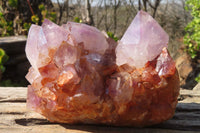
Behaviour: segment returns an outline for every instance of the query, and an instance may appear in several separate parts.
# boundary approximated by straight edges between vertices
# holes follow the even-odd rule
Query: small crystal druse
[[[29,32],[26,47],[26,55],[32,66],[26,76],[31,85],[28,86],[27,107],[45,116],[50,121],[64,123],[78,123],[101,124],[120,126],[145,126],[159,123],[169,119],[173,116],[176,107],[179,90],[179,79],[175,65],[167,50],[167,45],[169,38],[167,34],[151,16],[140,10],[120,41],[116,42],[102,33],[94,27],[79,23],[69,22],[61,26],[57,25],[46,19],[41,26],[32,25]]]

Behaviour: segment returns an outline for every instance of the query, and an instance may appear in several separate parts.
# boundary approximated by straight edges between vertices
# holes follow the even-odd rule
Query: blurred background
[[[192,89],[200,80],[200,4],[200,0],[0,0],[0,86],[27,86],[28,82],[26,81],[25,76],[30,66],[25,56],[24,49],[29,28],[33,24],[41,25],[45,18],[51,20],[59,25],[72,21],[80,23],[85,23],[97,27],[98,29],[106,31],[109,36],[116,40],[120,39],[127,28],[139,10],[144,10],[154,17],[159,24],[163,27],[170,37],[168,48],[172,56],[176,62],[176,66],[179,72],[181,84],[181,87],[185,89]]]

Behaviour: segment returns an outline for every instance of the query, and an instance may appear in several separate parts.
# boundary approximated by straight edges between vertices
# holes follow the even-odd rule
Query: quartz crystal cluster
[[[140,10],[120,41],[116,42],[94,27],[79,23],[69,22],[61,26],[59,26],[48,20],[43,21],[42,26],[32,25],[29,32],[26,47],[26,54],[31,66],[26,77],[29,82],[27,98],[27,107],[45,116],[49,121],[56,122],[73,124],[74,123],[101,124],[120,126],[145,126],[159,123],[169,119],[173,116],[176,107],[179,90],[179,79],[175,65],[167,50],[167,45],[169,37],[166,33],[152,17],[145,12]]]

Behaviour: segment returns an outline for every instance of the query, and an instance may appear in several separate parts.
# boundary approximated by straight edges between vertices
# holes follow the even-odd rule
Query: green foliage
[[[0,82],[0,86],[7,87],[17,87],[26,86],[26,83],[23,81],[21,81],[17,83],[13,82],[9,79],[5,80],[3,80]]]
[[[0,36],[6,36],[13,35],[13,22],[11,21],[6,21],[6,20],[2,12],[0,12]]]
[[[200,82],[200,74],[198,74],[198,75],[195,79],[195,81]]]
[[[43,23],[44,19],[48,19],[54,22],[56,22],[56,17],[57,19],[56,12],[48,11],[46,7],[45,8],[44,4],[40,4],[38,7],[41,13],[42,17],[41,19],[43,20],[41,20]],[[38,25],[40,21],[40,17],[39,19],[38,15],[32,15],[31,18],[32,23],[37,24]],[[31,25],[31,23],[29,23],[25,22],[23,25],[24,30],[27,31],[28,31]]]
[[[44,4],[40,4],[38,7],[40,11],[45,10],[45,8]]]
[[[56,13],[57,12],[52,12],[47,10],[47,8],[44,8],[46,7],[42,4],[41,3],[38,7],[41,12],[42,16],[42,20],[43,22],[45,18],[50,20],[54,22],[56,22],[56,16],[57,18]]]
[[[193,57],[193,59],[197,57],[198,52],[200,52],[200,1],[198,0],[187,0],[186,3],[189,6],[186,6],[186,10],[190,10],[191,12],[192,17],[193,15],[193,20],[185,27],[186,35],[184,37],[184,42],[186,45],[187,46],[186,50],[190,55],[192,59]]]
[[[56,22],[56,17],[57,19],[56,12],[54,12],[47,10],[47,7],[43,4],[38,5],[39,13],[31,16],[31,20],[29,22],[25,22],[24,18],[22,17],[21,17],[18,19],[16,19],[16,18],[19,14],[18,10],[17,9],[19,5],[18,4],[18,0],[8,0],[7,3],[10,6],[8,7],[12,7],[6,12],[11,12],[13,13],[11,14],[16,16],[9,17],[5,17],[3,11],[3,9],[0,4],[0,36],[10,36],[15,34],[14,32],[14,28],[16,28],[16,25],[15,27],[13,26],[14,20],[17,25],[17,28],[21,29],[22,27],[22,31],[27,31],[25,32],[20,32],[20,34],[22,33],[26,33],[29,29],[32,23],[37,24],[37,25],[44,21],[45,18],[50,20],[54,22]],[[7,20],[11,18],[12,18],[12,20]],[[41,15],[43,16],[39,17],[41,13]],[[13,19],[14,17],[15,19]]]
[[[39,17],[36,15],[32,15],[31,17],[31,21],[36,24],[38,24],[39,20]]]
[[[6,21],[5,16],[4,16],[2,7],[0,7],[0,36],[9,36],[14,34],[13,26],[13,22],[11,21]],[[17,8],[18,4],[18,0],[8,0],[8,5],[13,8]]]
[[[82,23],[82,20],[78,17],[74,17],[74,22],[81,23]]]
[[[56,12],[50,12],[48,17],[51,21],[56,22],[56,17],[57,19]]]
[[[25,22],[23,25],[24,30],[27,31],[28,31],[31,25],[31,23],[29,23]]]
[[[3,72],[5,71],[5,67],[2,65],[5,64],[5,61],[6,63],[9,58],[6,54],[4,50],[0,48],[0,71]]]
[[[8,0],[8,4],[10,7],[17,8],[18,6],[18,0]]]
[[[111,32],[107,32],[107,35],[111,38],[115,40],[116,42],[120,39],[118,38],[114,35],[115,34]]]

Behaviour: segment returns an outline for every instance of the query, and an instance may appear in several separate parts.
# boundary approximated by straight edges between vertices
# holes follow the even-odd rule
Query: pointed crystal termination
[[[45,53],[44,50],[47,52],[48,52],[48,47],[46,46],[47,42],[45,36],[41,27],[36,25],[32,25],[30,28],[29,32],[26,46],[25,51],[26,51],[26,55],[30,63],[35,70],[37,70],[39,66],[40,67],[44,65],[42,61],[39,59],[40,53],[43,53],[45,57],[46,55],[47,57],[48,53]]]
[[[147,13],[143,11],[139,11],[138,13],[130,25],[122,38],[119,43],[116,49],[116,55],[117,57],[116,62],[118,66],[128,63],[130,66],[134,66],[138,68],[144,67],[145,63],[152,60],[159,55],[164,47],[167,47],[169,37],[167,34],[155,20]]]
[[[179,90],[179,79],[174,62],[167,50],[168,36],[151,16],[144,12],[140,11],[117,46],[117,42],[103,34],[97,28],[83,24],[72,22],[59,26],[46,19],[41,26],[32,25],[29,31],[26,48],[26,55],[32,66],[26,76],[31,85],[28,86],[27,107],[45,116],[49,121],[63,123],[77,123],[102,124],[120,126],[145,126],[159,123],[169,119],[173,116],[176,107]]]
[[[107,41],[106,40],[105,36],[96,28],[91,26],[85,25],[87,24],[83,24],[72,22],[68,22],[68,23],[63,25],[63,26],[71,35],[75,37],[76,42],[79,43],[83,42],[84,46],[84,47],[86,50],[90,50],[103,54],[108,47],[109,46]]]

